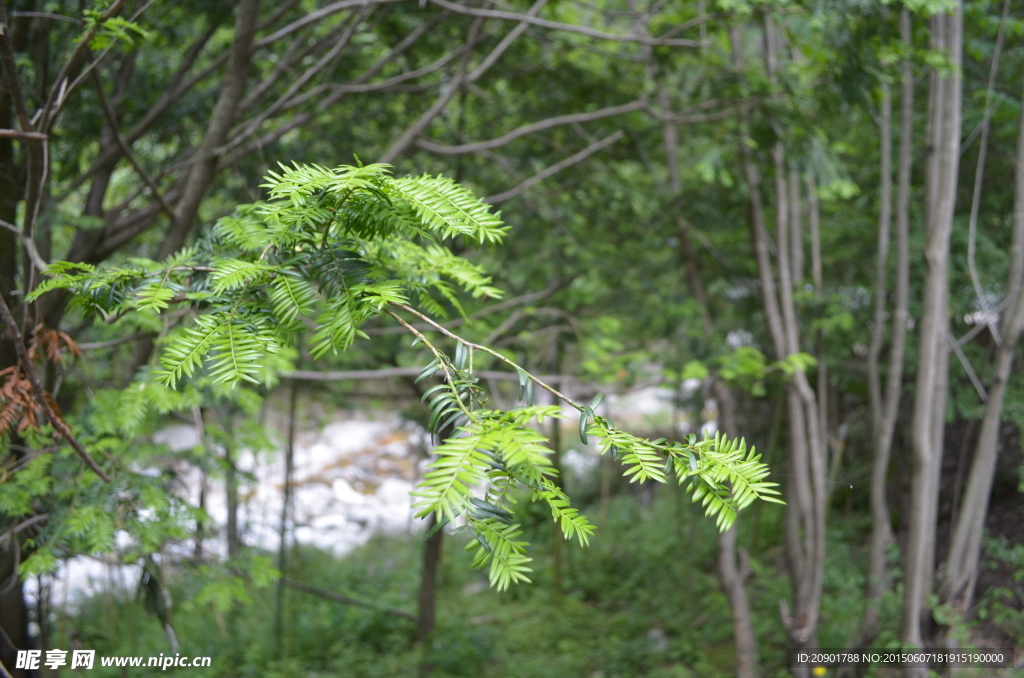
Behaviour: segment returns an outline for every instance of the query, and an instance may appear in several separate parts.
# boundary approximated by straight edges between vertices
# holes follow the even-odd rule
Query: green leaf
[[[689,361],[684,367],[680,378],[683,380],[693,379],[704,380],[709,376],[709,370],[704,364],[699,361],[693,360],[695,361]]]
[[[418,383],[434,375],[441,369],[440,364],[440,358],[436,358],[425,367],[417,378],[413,383]]]
[[[499,215],[490,213],[490,206],[480,200],[469,190],[442,176],[433,177],[425,175],[420,177],[408,177],[394,181],[393,185],[398,192],[413,208],[425,227],[436,232],[443,237],[450,238],[461,235],[480,244],[500,242],[508,229],[503,226]]]
[[[424,542],[429,541],[432,536],[449,524],[450,520],[446,517],[442,519],[437,521],[427,532],[424,537]]]

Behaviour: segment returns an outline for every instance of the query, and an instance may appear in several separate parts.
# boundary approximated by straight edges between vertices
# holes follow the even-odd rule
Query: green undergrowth
[[[488,588],[486,573],[471,570],[461,535],[445,539],[439,580],[437,626],[429,652],[434,678],[609,678],[614,677],[715,678],[736,675],[730,611],[716,574],[716,530],[677,488],[661,486],[648,494],[620,494],[603,509],[596,497],[588,513],[601,525],[588,550],[562,545],[562,592],[557,591],[553,563],[554,526],[539,506],[523,512],[525,534],[535,545],[535,581],[500,594]],[[343,558],[306,545],[292,552],[287,575],[294,580],[372,603],[377,609],[340,604],[300,591],[284,589],[281,637],[275,633],[275,585],[247,588],[251,601],[232,604],[224,612],[196,598],[198,574],[185,566],[166,573],[173,600],[171,619],[184,655],[212,657],[211,668],[169,668],[166,672],[205,676],[393,678],[418,675],[422,652],[415,642],[416,622],[387,612],[385,608],[416,612],[422,541],[421,535],[378,537]],[[759,514],[748,513],[739,524],[739,543],[751,548],[747,584],[760,648],[763,676],[785,676],[785,634],[778,620],[778,600],[789,597],[789,584],[781,548],[753,544],[753,521],[757,519],[758,544],[779,544],[782,540],[783,510],[767,504]],[[133,591],[123,590],[82,600],[76,613],[56,619],[51,646],[68,648],[70,634],[99,655],[156,655],[169,651],[164,632]],[[862,612],[863,570],[862,527],[838,515],[831,520],[820,638],[821,646],[844,646]],[[95,676],[120,676],[120,669],[95,668]],[[884,609],[883,622],[896,623],[896,609]]]

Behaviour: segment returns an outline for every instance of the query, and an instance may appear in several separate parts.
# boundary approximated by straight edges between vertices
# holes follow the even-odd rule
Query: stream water
[[[300,543],[312,543],[342,556],[369,540],[374,534],[411,532],[421,529],[422,521],[413,518],[411,491],[422,473],[429,444],[422,427],[390,413],[369,411],[328,413],[321,422],[297,430],[294,457],[292,511],[288,522],[290,535]],[[280,449],[265,453],[241,452],[235,464],[243,476],[239,486],[239,528],[244,544],[272,552],[278,549],[284,482],[284,460]],[[103,593],[114,588],[135,586],[141,573],[139,565],[114,565],[84,556],[67,561],[54,581],[53,604],[73,605],[78,597]],[[614,412],[616,425],[663,429],[674,424],[673,393],[667,388],[649,387],[621,395],[609,395],[600,409]],[[213,535],[203,541],[204,552],[225,556],[224,528],[228,516],[224,479],[206,478],[203,504],[214,524]],[[584,447],[576,440],[576,446],[563,453],[563,467],[580,478],[597,468],[597,446]],[[175,424],[159,431],[153,438],[176,452],[193,447],[199,442],[195,427]],[[181,494],[197,506],[205,481],[197,468],[180,468]],[[189,557],[194,552],[192,541],[168,547],[165,557]],[[275,411],[268,415],[270,428],[285,431],[283,414]],[[575,425],[570,418],[562,439],[572,445]],[[34,594],[34,582],[29,582],[27,593]]]

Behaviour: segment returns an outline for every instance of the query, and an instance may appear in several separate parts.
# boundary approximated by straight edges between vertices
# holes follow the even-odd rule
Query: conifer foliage
[[[547,440],[531,424],[563,415],[561,406],[534,404],[534,389],[539,386],[578,411],[580,440],[598,437],[602,451],[621,461],[630,480],[666,482],[670,475],[686,484],[723,531],[733,524],[737,511],[758,498],[778,502],[778,495],[753,447],[718,436],[672,443],[642,439],[621,430],[595,412],[601,396],[585,406],[561,394],[500,353],[457,336],[435,320],[450,308],[461,314],[460,295],[496,298],[502,295],[482,268],[451,252],[443,243],[458,237],[473,245],[499,244],[508,230],[494,212],[467,189],[444,177],[392,177],[386,164],[329,168],[313,165],[283,166],[266,177],[267,201],[241,206],[217,224],[204,239],[161,263],[138,258],[117,269],[100,270],[79,264],[57,263],[47,272],[52,276],[33,292],[33,298],[59,287],[73,290],[77,306],[106,318],[187,307],[189,319],[170,330],[162,341],[158,367],[147,376],[155,389],[184,388],[199,378],[225,391],[244,383],[274,384],[276,371],[287,365],[281,350],[309,331],[313,357],[345,350],[368,335],[359,328],[371,318],[387,316],[401,324],[433,357],[418,380],[439,379],[422,398],[431,412],[427,430],[441,442],[416,494],[419,516],[438,515],[438,529],[468,530],[476,567],[489,567],[490,581],[498,590],[528,579],[529,561],[515,518],[515,498],[523,488],[546,505],[567,539],[575,537],[585,546],[596,528],[575,508],[558,484]],[[475,367],[497,362],[518,375],[523,406],[507,411],[491,408],[474,372]],[[452,355],[442,345],[455,345]]]

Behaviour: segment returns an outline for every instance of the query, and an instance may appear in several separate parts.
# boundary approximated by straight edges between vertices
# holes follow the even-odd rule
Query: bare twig
[[[510,31],[494,50],[488,55],[482,63],[467,76],[466,83],[473,83],[487,71],[502,55],[507,49],[529,26],[528,22],[522,21]],[[528,17],[535,17],[549,0],[537,0],[527,13]]]
[[[93,71],[95,81],[100,103],[117,142],[125,156],[136,170],[150,189],[158,202],[169,218],[174,219],[174,210],[166,201],[153,178],[137,160],[122,132],[112,105],[107,96],[98,72]]]
[[[695,47],[702,45],[699,41],[684,39],[651,38],[642,36],[609,33],[581,26],[542,19],[524,14],[466,7],[443,0],[431,0],[432,3],[456,13],[485,18],[524,22],[541,27],[568,32],[576,33],[603,40],[622,42],[630,42],[648,45],[656,45]]]
[[[15,225],[0,219],[0,227],[8,230],[17,235],[33,263],[42,273],[48,266],[47,262],[43,259],[39,253],[34,240],[23,236],[21,232]]]
[[[111,479],[97,464],[74,436],[68,426],[54,411],[46,398],[24,344],[21,333],[5,301],[0,294],[0,318],[7,326],[10,333],[24,373],[32,388],[33,396],[57,432],[72,446],[89,468],[95,472],[100,478],[109,483]]]
[[[27,131],[11,129],[0,129],[0,138],[16,138],[32,140],[45,141],[49,138],[47,134],[31,131]]]
[[[586,113],[571,114],[553,117],[520,127],[497,138],[485,141],[456,145],[445,145],[421,138],[416,144],[421,148],[430,152],[443,155],[456,155],[477,152],[503,146],[522,136],[552,128],[557,126],[598,120],[644,109],[647,105],[647,98],[640,99],[623,105],[609,107]]]
[[[322,589],[286,578],[282,578],[281,582],[284,586],[342,604],[368,608],[394,616],[405,618],[414,621],[418,621],[419,617],[414,613],[382,606],[372,603]]]
[[[147,336],[147,332],[139,332],[128,336],[110,340],[97,342],[87,342],[78,344],[78,348],[83,351],[88,350],[98,350],[113,347],[138,340],[143,337]]]
[[[1009,10],[1009,0],[1004,0],[1002,12],[992,59],[985,101],[985,108],[981,128],[981,137],[975,174],[970,215],[969,214],[968,267],[970,277],[980,309],[984,315],[988,309],[988,302],[983,292],[976,264],[976,245],[977,227],[990,127],[990,118],[993,107],[992,102],[999,65],[1001,52],[1005,34],[1004,29]],[[996,322],[989,319],[988,326],[997,345],[1001,344],[1002,340]],[[955,347],[959,352],[959,344]]]
[[[50,514],[48,513],[41,513],[24,520],[10,528],[2,535],[0,535],[0,542],[33,526],[48,521]]]
[[[33,18],[39,18],[55,20],[67,22],[75,25],[79,25],[82,23],[77,19],[64,15],[46,12],[24,11],[11,11],[11,16],[16,18],[20,17]]]
[[[283,379],[290,379],[300,381],[330,382],[335,381],[359,381],[418,376],[422,371],[422,367],[390,367],[377,369],[334,371],[297,370],[280,372],[279,376]],[[507,372],[499,371],[475,370],[474,374],[485,379],[508,381],[514,381],[518,379],[517,375]],[[573,378],[565,375],[541,375],[541,379],[554,383],[563,383]]]
[[[449,84],[448,82],[439,97],[411,126],[407,128],[382,157],[379,162],[386,163],[391,163],[409,148],[430,123],[447,105],[465,82],[467,75],[469,62],[473,49],[479,39],[482,20],[478,18],[470,28],[466,44],[468,48],[464,54],[458,72]]]
[[[347,26],[343,23],[344,31],[340,38],[332,39],[333,45],[316,63],[311,66],[300,76],[294,79],[284,93],[280,95],[274,103],[269,106],[252,120],[246,123],[244,130],[236,135],[234,139],[217,151],[220,153],[242,143],[245,139],[256,133],[260,126],[269,118],[285,108],[290,103],[289,99],[311,79],[319,73],[347,47],[352,36],[360,24],[372,10],[372,6],[368,5],[359,12],[350,17]]]
[[[471,342],[453,333],[427,316],[404,304],[391,302],[390,305],[416,316],[442,334],[468,347],[488,354],[518,371],[522,371],[530,380],[556,397],[579,411],[583,412],[586,408],[558,391],[537,377],[531,374],[498,352],[488,347]],[[413,328],[399,316],[389,309],[383,309],[383,312],[391,316],[401,323],[416,336],[422,338],[422,334]]]
[[[486,197],[483,201],[493,204],[497,204],[517,196],[547,178],[566,168],[578,163],[595,153],[618,141],[624,134],[623,130],[619,130],[604,139],[588,146],[580,151],[545,169],[511,189],[495,195]]]
[[[180,65],[165,87],[164,92],[153,106],[149,107],[143,119],[131,130],[126,135],[126,141],[131,144],[144,134],[159,118],[173,102],[177,101],[184,93],[217,70],[227,58],[226,51],[215,61],[215,67],[207,69],[182,85],[181,81],[220,24],[213,23],[204,32],[185,52]],[[54,198],[54,202],[59,203],[65,199],[98,171],[118,157],[120,147],[110,147],[95,158],[89,168],[79,175],[66,186],[61,194]]]
[[[48,131],[51,124],[66,99],[69,92],[69,79],[83,59],[87,58],[90,50],[89,44],[97,31],[97,27],[92,27],[81,38],[70,56],[65,63],[60,73],[54,81],[54,85],[51,89],[41,113],[39,129],[44,132]],[[124,4],[124,0],[116,0],[103,12],[98,25],[116,15]]]
[[[952,347],[965,371],[966,371],[971,382],[983,402],[988,402],[988,394],[984,386],[974,370],[962,349],[961,345],[950,333],[948,336],[948,344]]]
[[[321,21],[332,15],[350,8],[363,7],[399,2],[404,0],[344,0],[326,6],[316,11],[310,13],[267,36],[256,41],[255,45],[256,49],[264,47],[304,27]]]

